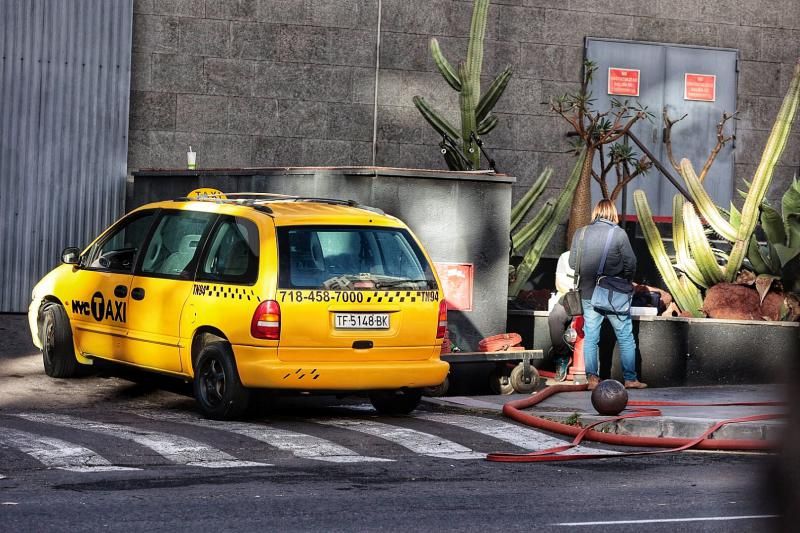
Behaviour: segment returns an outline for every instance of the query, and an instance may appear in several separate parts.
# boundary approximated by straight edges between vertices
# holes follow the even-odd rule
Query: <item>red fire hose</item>
[[[775,445],[769,441],[742,439],[710,439],[711,435],[723,426],[735,423],[784,418],[782,414],[762,414],[720,421],[696,438],[655,437],[645,437],[605,433],[591,429],[600,424],[626,419],[655,416],[661,416],[661,411],[654,407],[661,406],[781,406],[784,402],[701,403],[654,401],[628,401],[628,406],[633,408],[631,412],[596,422],[582,428],[542,418],[522,411],[560,392],[579,391],[587,390],[587,384],[582,385],[556,385],[550,386],[530,397],[506,403],[503,408],[504,415],[526,425],[561,434],[574,436],[572,443],[530,453],[492,453],[487,455],[486,460],[500,462],[543,462],[661,454],[682,451],[691,448],[709,450],[765,451],[773,449]],[[667,448],[658,450],[619,453],[615,454],[560,454],[582,443],[583,439],[614,445]]]

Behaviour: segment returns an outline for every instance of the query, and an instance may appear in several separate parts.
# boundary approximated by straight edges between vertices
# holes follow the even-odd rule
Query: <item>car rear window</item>
[[[393,288],[416,290],[432,290],[437,288],[432,270],[421,250],[405,229],[337,226],[295,226],[278,228],[279,266],[279,284],[281,288],[343,290],[376,290]]]

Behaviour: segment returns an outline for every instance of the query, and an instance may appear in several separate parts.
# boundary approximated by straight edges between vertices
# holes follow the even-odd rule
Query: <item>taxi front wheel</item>
[[[59,378],[69,378],[74,377],[78,374],[80,367],[75,357],[73,339],[68,316],[62,306],[57,304],[49,304],[43,311],[40,335],[45,373],[50,377]]]
[[[244,413],[248,406],[251,392],[241,384],[234,360],[234,356],[229,344],[222,342],[207,344],[200,352],[195,370],[194,385],[194,395],[203,415],[209,418],[221,420],[238,418]]]
[[[422,389],[399,389],[401,390],[383,391],[375,391],[369,394],[372,405],[380,414],[393,415],[409,414],[417,407],[421,400],[422,393]]]

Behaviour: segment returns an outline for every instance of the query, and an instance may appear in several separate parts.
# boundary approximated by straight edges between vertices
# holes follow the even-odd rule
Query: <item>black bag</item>
[[[603,253],[597,274],[598,278],[591,299],[592,307],[597,310],[612,314],[622,315],[629,313],[634,291],[633,285],[631,281],[617,276],[606,276],[602,275],[607,255],[613,235],[614,227],[611,227],[607,236]]]
[[[579,316],[583,314],[582,302],[580,292],[578,289],[572,289],[565,294],[562,300],[562,304],[568,316],[571,317]]]
[[[579,286],[579,278],[581,255],[581,251],[583,244],[586,229],[584,226],[578,246],[576,260],[576,266],[574,270],[574,285],[572,289],[566,293],[562,299],[562,304],[568,316],[573,317],[583,315],[583,309],[581,296]]]

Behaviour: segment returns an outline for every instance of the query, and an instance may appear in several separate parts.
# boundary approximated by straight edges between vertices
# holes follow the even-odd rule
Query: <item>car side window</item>
[[[155,218],[156,210],[134,213],[121,220],[103,240],[89,251],[82,262],[89,269],[126,273],[131,273],[139,251]]]
[[[239,284],[252,284],[256,282],[258,274],[259,254],[259,240],[258,229],[252,221],[238,217],[226,216],[220,220],[210,236],[204,257],[201,261],[197,276],[197,280],[223,282]]]
[[[217,215],[212,213],[180,210],[182,211],[163,211],[154,231],[146,247],[138,274],[181,279],[192,279],[204,237]]]

